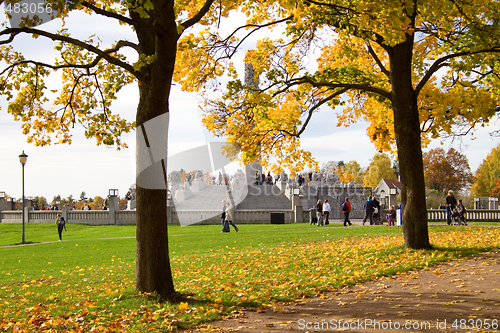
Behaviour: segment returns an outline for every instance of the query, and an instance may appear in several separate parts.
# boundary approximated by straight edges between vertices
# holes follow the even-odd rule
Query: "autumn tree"
[[[426,186],[430,189],[435,189],[442,193],[446,192],[449,190],[459,191],[469,186],[472,182],[473,176],[469,166],[468,160],[466,156],[453,148],[450,148],[447,152],[441,148],[436,148],[430,150],[423,155],[424,172],[426,181]]]
[[[333,108],[343,105],[338,117],[338,125],[348,125],[361,119],[369,121],[368,134],[378,150],[397,153],[400,167],[405,245],[414,248],[429,248],[422,155],[421,148],[443,133],[449,133],[487,123],[499,104],[500,2],[495,0],[361,1],[331,0],[259,1],[251,0],[246,3],[246,26],[226,36],[220,36],[214,28],[204,30],[198,35],[185,35],[180,44],[183,50],[181,57],[186,64],[179,73],[184,89],[203,91],[208,80],[226,69],[230,80],[220,99],[206,101],[204,124],[216,135],[227,135],[230,141],[242,146],[242,161],[247,162],[258,158],[274,167],[273,157],[285,166],[302,168],[304,163],[314,164],[314,159],[299,147],[299,140],[314,115],[325,105]],[[263,33],[253,49],[247,52],[246,61],[252,65],[261,82],[258,89],[239,80],[233,64],[226,62],[251,33],[261,31],[266,26],[284,33]]]
[[[75,201],[75,197],[74,199],[72,195],[69,195],[66,200],[68,204],[73,204]]]
[[[390,157],[386,154],[382,153],[378,153],[372,158],[369,166],[364,175],[364,186],[374,188],[379,184],[382,179],[395,179],[394,169],[391,166],[392,163]]]
[[[94,197],[93,202],[96,207],[101,208],[102,208],[105,202],[105,199],[99,196],[95,196],[97,197]]]
[[[343,165],[339,165],[337,169],[337,173],[339,176],[339,180],[343,182],[355,182],[359,184],[363,184],[364,179],[363,170],[357,161],[353,160]]]
[[[363,181],[363,171],[361,167],[357,162],[353,160],[347,163],[347,164],[342,161],[337,162],[333,161],[330,161],[324,164],[321,168],[321,172],[324,174],[331,172],[335,173],[339,178],[339,182],[356,182],[362,185]]]
[[[47,200],[45,197],[41,196],[35,196],[33,199],[32,204],[37,207],[41,207],[42,205],[47,206],[48,201]]]
[[[489,194],[489,196],[493,197],[500,198],[500,177],[495,181],[495,185],[492,189]]]
[[[328,161],[328,162],[322,165],[320,171],[322,174],[333,173],[337,173],[337,169],[341,164],[342,166],[344,165],[343,161],[335,162],[337,161]]]
[[[172,299],[176,297],[169,260],[166,203],[166,159],[168,126],[169,98],[176,59],[178,39],[185,31],[199,22],[210,24],[225,16],[235,1],[219,1],[217,6],[212,6],[213,0],[200,1],[190,0],[135,0],[129,1],[107,0],[65,2],[48,0],[48,5],[59,19],[62,28],[58,31],[43,30],[46,25],[36,26],[40,22],[33,17],[10,27],[4,26],[1,35],[0,59],[4,64],[0,72],[0,91],[9,101],[9,113],[22,123],[22,129],[28,141],[37,145],[45,145],[53,143],[71,143],[71,129],[76,125],[84,128],[86,137],[95,139],[97,143],[122,148],[126,147],[120,136],[137,127],[137,235],[136,286],[140,291],[157,293],[164,298]],[[118,36],[113,44],[107,45],[90,32],[88,38],[79,38],[81,32],[69,31],[64,22],[72,19],[71,11],[78,11],[119,23],[123,30],[123,36]],[[60,54],[52,64],[45,60],[23,56],[15,46],[15,42],[24,36],[28,36],[51,43]],[[136,82],[138,86],[139,96],[135,122],[122,119],[111,107],[119,91],[126,85]],[[63,86],[48,86],[54,79],[57,73]],[[93,28],[90,23],[86,28]]]
[[[61,196],[59,195],[55,195],[53,198],[52,202],[50,203],[53,205],[57,204],[56,203],[56,202],[60,202],[61,200]]]
[[[481,197],[490,196],[492,190],[495,188],[497,179],[500,177],[500,145],[492,149],[492,150],[486,157],[482,162],[476,171],[474,176],[474,180],[471,188],[471,192],[476,196]]]

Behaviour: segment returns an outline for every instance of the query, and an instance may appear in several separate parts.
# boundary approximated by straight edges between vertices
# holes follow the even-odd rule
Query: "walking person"
[[[224,200],[222,200],[223,207],[222,209],[222,213],[220,214],[221,222],[221,223],[223,227],[222,232],[230,232],[229,228],[229,224],[226,221],[226,201]]]
[[[329,215],[331,208],[331,207],[328,200],[325,200],[323,206],[323,213],[325,221],[324,220],[325,225],[329,225]]]
[[[449,190],[446,199],[446,206],[447,224],[450,225],[452,224],[452,217],[453,209],[456,208],[457,202],[452,190]]]
[[[229,225],[232,225],[234,228],[237,233],[239,230],[233,222],[234,218],[235,211],[234,207],[231,206],[229,202],[226,202],[226,214],[225,216],[227,228],[227,232],[230,232],[230,228]]]
[[[363,221],[363,225],[365,225],[367,219],[369,219],[370,225],[373,225],[373,213],[374,207],[373,202],[371,197],[370,196],[366,202],[365,201],[364,207],[365,211],[365,215]]]
[[[322,208],[323,208],[321,200],[318,200],[316,206],[317,222],[317,226],[322,226],[323,224],[323,217]]]
[[[65,224],[66,224],[64,217],[62,217],[60,213],[58,215],[57,213],[57,218],[55,224],[57,224],[58,229],[59,241],[62,241],[62,233],[63,229],[66,230]]]
[[[352,224],[350,221],[349,217],[351,210],[351,205],[348,197],[346,197],[344,202],[342,205],[342,211],[344,215],[344,221],[343,225],[346,226],[347,226],[347,222],[348,223],[350,227]]]

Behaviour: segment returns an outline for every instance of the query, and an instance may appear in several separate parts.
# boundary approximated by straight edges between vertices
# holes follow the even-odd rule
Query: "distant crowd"
[[[104,204],[96,208],[95,204],[93,209],[90,205],[90,204],[87,203],[83,205],[81,209],[77,209],[76,205],[66,204],[65,207],[70,207],[70,210],[82,210],[86,211],[91,210],[108,210],[108,206]],[[42,204],[39,208],[36,204],[32,206],[32,210],[35,211],[43,211],[60,210],[60,209],[59,205],[52,205],[46,204],[48,205]]]

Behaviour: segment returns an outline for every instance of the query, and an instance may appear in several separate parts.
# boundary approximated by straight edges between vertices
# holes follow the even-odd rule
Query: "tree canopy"
[[[491,151],[482,162],[476,171],[473,183],[471,188],[471,192],[475,195],[479,197],[483,197],[490,196],[493,189],[495,188],[497,180],[500,178],[500,145],[491,150]]]
[[[419,248],[430,247],[425,213],[425,191],[421,147],[444,133],[459,134],[481,124],[487,124],[499,104],[500,2],[492,0],[363,1],[330,0],[326,1],[298,0],[294,1],[247,1],[244,11],[248,18],[245,26],[226,36],[217,33],[217,25],[202,31],[197,35],[186,35],[180,42],[180,58],[184,66],[178,69],[176,78],[186,90],[203,91],[209,87],[209,80],[227,70],[230,81],[220,99],[209,99],[206,103],[205,125],[216,135],[226,135],[243,149],[242,160],[248,162],[257,158],[274,168],[287,167],[293,170],[316,164],[310,153],[301,149],[299,139],[314,114],[323,106],[339,107],[338,126],[346,126],[361,119],[369,120],[368,134],[378,149],[397,153],[401,172],[404,229],[406,245]],[[227,62],[248,35],[265,27],[273,27],[284,34],[265,34],[257,41],[254,49],[247,52],[246,61],[251,64],[260,80],[260,89],[245,84],[238,78],[233,64]]]
[[[467,157],[463,154],[451,147],[447,152],[441,148],[436,148],[430,150],[423,155],[426,181],[426,186],[430,189],[438,190],[442,194],[450,190],[459,191],[464,189],[470,185],[473,179],[473,176],[470,169]]]
[[[333,161],[328,162],[322,166],[321,171],[325,174],[329,172],[333,172],[337,174],[340,182],[356,182],[359,184],[363,184],[363,170],[357,161],[354,160],[347,163],[347,164],[342,161],[337,162]]]
[[[375,188],[379,184],[382,179],[396,179],[395,175],[394,170],[391,165],[392,164],[391,160],[387,154],[382,153],[380,154],[376,154],[371,160],[371,162],[364,176],[364,186],[369,187]]]
[[[225,63],[242,41],[233,34],[224,39],[213,30],[206,29],[199,35],[186,35],[180,42],[181,58],[185,66],[178,68],[178,79],[186,90],[204,91],[207,80],[221,74],[226,65],[231,80],[222,98],[207,101],[205,123],[210,130],[218,135],[229,135],[230,139],[241,144],[245,153],[243,160],[262,156],[274,161],[275,152],[294,161],[301,154],[303,160],[310,161],[311,156],[299,149],[299,142],[293,139],[301,136],[314,112],[324,105],[341,110],[338,115],[338,126],[346,126],[361,119],[369,120],[368,135],[378,149],[396,153],[391,84],[390,49],[409,38],[411,42],[411,79],[418,102],[419,122],[423,146],[441,135],[463,134],[475,126],[488,123],[499,105],[498,52],[498,3],[494,1],[479,2],[463,1],[406,1],[402,4],[397,1],[382,2],[360,1],[355,4],[345,1],[271,1],[264,4],[250,0],[246,14],[250,17],[242,30],[246,34],[267,26],[277,27],[279,23],[286,23],[285,33],[268,34],[257,42],[255,49],[247,52],[246,61],[252,64],[260,80],[259,93],[237,78],[233,63]],[[249,138],[265,146],[249,146],[246,142]],[[235,128],[243,120],[251,126]],[[291,166],[287,159],[282,165]]]

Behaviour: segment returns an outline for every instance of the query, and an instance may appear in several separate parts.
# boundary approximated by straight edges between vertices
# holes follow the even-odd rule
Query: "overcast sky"
[[[96,146],[95,141],[85,139],[82,130],[74,130],[73,145],[56,145],[45,147],[36,147],[26,142],[26,136],[21,134],[20,123],[13,121],[13,117],[7,113],[7,101],[2,97],[0,104],[0,190],[15,198],[20,198],[22,187],[21,167],[18,156],[24,150],[29,157],[25,169],[25,196],[44,196],[50,200],[56,195],[79,197],[82,191],[86,192],[87,197],[106,196],[109,189],[118,189],[120,196],[124,195],[131,184],[135,183],[135,133],[126,136],[124,141],[132,148],[120,151],[102,146]],[[336,111],[324,107],[320,112],[316,113],[302,138],[302,147],[312,152],[321,165],[331,160],[356,161],[363,167],[368,166],[371,159],[376,153],[366,133],[366,123],[360,123],[348,128],[336,128]],[[169,155],[202,145],[213,139],[201,126],[201,117],[195,96],[182,92],[174,85],[170,101]],[[86,37],[92,34],[88,27],[96,27],[104,45],[118,38],[123,38],[124,27],[111,24],[107,21],[90,21],[88,16],[78,14],[66,21],[66,26],[75,37]],[[461,152],[467,155],[473,173],[491,150],[499,144],[500,140],[489,136],[489,129],[478,132],[476,140],[464,139]],[[118,100],[113,104],[113,109],[129,120],[134,120],[138,97],[137,88],[133,85],[125,88],[120,92]],[[18,49],[49,61],[55,57],[54,49],[41,39],[24,38],[15,44]],[[239,58],[235,60],[239,71],[243,76],[243,65],[242,60],[245,50],[241,50]],[[50,22],[40,27],[54,30],[59,28],[57,22]],[[441,142],[437,141],[432,144],[433,147],[441,146]],[[134,35],[128,32],[128,39],[135,40]],[[443,148],[448,149],[451,142],[445,142]],[[500,124],[493,124],[493,128],[500,129]],[[459,144],[454,144],[454,148],[459,148]]]

